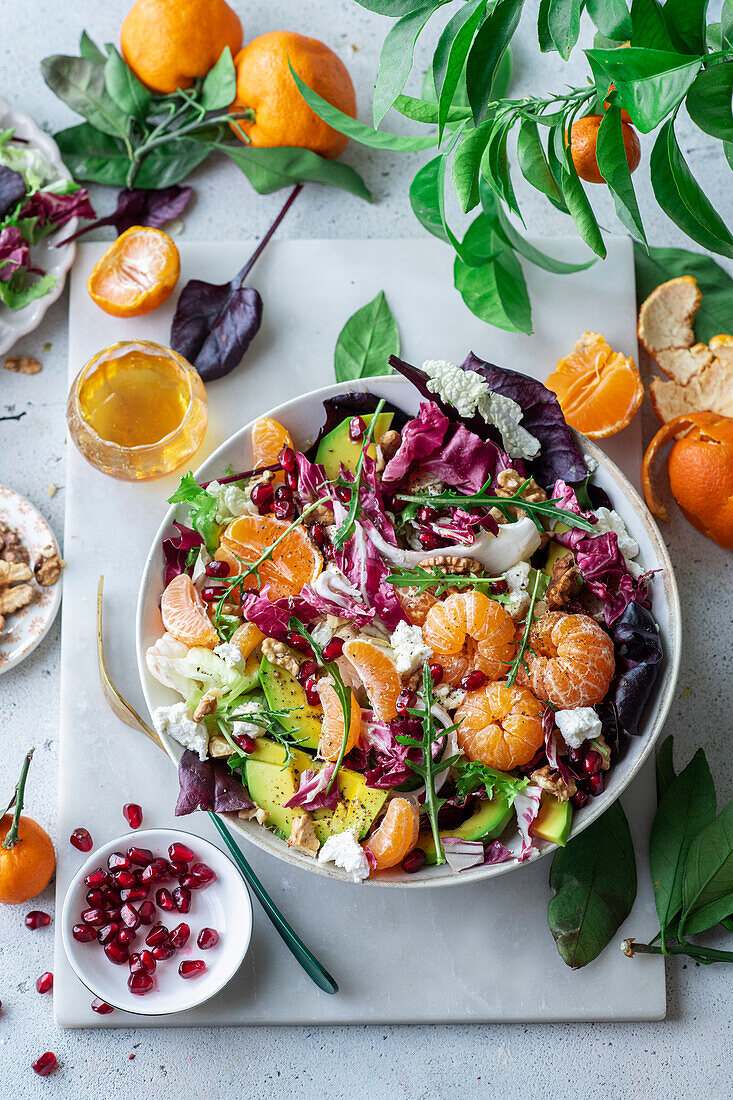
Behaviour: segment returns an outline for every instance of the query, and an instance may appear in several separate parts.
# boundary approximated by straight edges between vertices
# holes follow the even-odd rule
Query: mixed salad
[[[358,881],[399,865],[409,874],[445,862],[456,872],[483,864],[530,859],[545,842],[566,843],[574,814],[598,793],[639,722],[663,654],[650,603],[651,578],[637,563],[639,548],[593,475],[552,393],[536,380],[469,356],[462,365],[432,360],[419,369],[392,357],[389,363],[419,389],[422,399],[415,417],[366,392],[326,399],[324,423],[314,444],[299,452],[283,426],[264,417],[252,429],[253,467],[201,485],[188,473],[171,499],[189,514],[164,540],[165,585],[161,601],[162,635],[146,652],[150,673],[182,698],[155,711],[155,727],[181,743],[179,815],[201,808],[235,812],[273,831],[304,857],[333,862]]]
[[[32,301],[49,293],[56,284],[56,276],[45,272],[34,260],[30,250],[42,239],[77,217],[91,218],[95,216],[87,191],[71,180],[59,178],[57,170],[33,144],[15,135],[13,129],[0,130],[0,302],[12,310],[19,310]]]

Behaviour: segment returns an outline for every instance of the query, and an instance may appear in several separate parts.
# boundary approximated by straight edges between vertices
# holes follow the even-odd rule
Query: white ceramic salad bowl
[[[672,565],[658,529],[637,492],[622,473],[597,446],[579,436],[580,449],[599,463],[593,481],[606,491],[640,549],[638,560],[645,571],[658,570],[652,585],[653,611],[659,626],[664,655],[657,680],[639,726],[639,735],[628,739],[625,752],[610,771],[607,788],[574,815],[571,836],[577,835],[615,801],[641,768],[663,728],[677,681],[681,647],[680,605]],[[362,391],[383,397],[412,416],[417,413],[421,398],[416,389],[402,377],[390,376],[331,385],[273,408],[267,414],[285,425],[296,445],[303,449],[316,437],[324,419],[323,401],[338,394]],[[137,650],[139,671],[146,702],[151,713],[158,707],[180,701],[178,696],[153,678],[146,665],[145,652],[163,633],[159,607],[164,571],[161,539],[177,515],[176,508],[169,508],[155,537],[143,571],[137,611]],[[417,875],[410,875],[397,868],[365,879],[367,885],[410,887],[446,886],[487,879],[525,865],[515,859],[499,864],[469,868],[457,874],[446,865],[425,868]],[[227,816],[231,827],[258,847],[291,864],[350,883],[350,876],[336,867],[293,852],[276,836],[253,821],[243,821],[235,813]],[[224,442],[197,471],[197,480],[214,480],[229,464],[236,469],[251,469],[250,422]],[[176,742],[164,736],[168,754],[177,762],[183,750]],[[555,849],[556,845],[537,840],[541,856]]]

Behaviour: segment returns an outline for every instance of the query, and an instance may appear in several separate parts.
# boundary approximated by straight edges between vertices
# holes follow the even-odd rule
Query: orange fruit
[[[383,648],[366,640],[355,638],[346,642],[343,648],[343,654],[351,662],[364,686],[376,717],[384,721],[391,721],[397,714],[396,701],[401,689],[401,678],[392,660]]]
[[[628,425],[640,406],[644,390],[639,372],[633,360],[613,351],[603,337],[596,333],[586,332],[576,344],[573,352],[559,361],[556,368],[546,381],[546,386],[556,394],[567,423],[590,439],[600,439],[616,434]]]
[[[570,132],[570,151],[578,176],[586,182],[600,184],[605,182],[598,165],[596,151],[598,131],[603,115],[587,115],[573,122]],[[640,144],[638,136],[632,125],[626,121],[622,121],[622,133],[627,162],[631,173],[635,171],[640,161]],[[567,131],[564,138],[567,144],[568,138]]]
[[[642,472],[645,495],[650,510],[660,519],[667,520],[668,515],[654,488],[652,477],[652,467],[661,447],[675,438],[669,457],[668,468],[671,490],[686,519],[710,539],[726,549],[733,549],[733,419],[716,413],[698,412],[678,417],[666,423],[655,435],[644,456]]]
[[[514,655],[515,625],[510,615],[501,604],[476,591],[457,592],[431,607],[426,616],[423,628],[423,638],[433,651],[435,660],[442,665],[446,681],[455,685],[469,670],[478,669],[493,680],[505,675]]]
[[[148,227],[133,226],[120,235],[107,249],[95,266],[87,282],[87,289],[94,302],[105,312],[117,317],[137,317],[151,312],[167,300],[176,285],[180,272],[180,259],[178,249],[169,236],[160,230]]]
[[[605,697],[615,672],[615,656],[612,640],[599,624],[588,615],[550,611],[532,625],[526,657],[528,673],[522,670],[520,676],[522,680],[528,679],[531,689],[539,699],[546,700],[557,708],[572,708],[592,706],[601,702]]]
[[[242,27],[238,16],[224,0],[136,0],[123,22],[121,30],[121,46],[124,59],[138,78],[153,91],[165,94],[192,87],[196,78],[203,77],[216,64],[227,45],[234,56],[242,45]]]
[[[411,623],[422,626],[431,607],[437,603],[437,597],[428,589],[421,591],[413,587],[396,587],[396,594],[403,608]]]
[[[261,630],[253,623],[246,621],[236,629],[230,640],[230,642],[238,647],[244,658],[248,657],[263,640],[265,636]]]
[[[321,758],[328,761],[335,761],[340,754],[345,728],[343,709],[339,698],[332,684],[325,678],[318,682],[318,689],[324,714],[322,724],[318,752]],[[359,745],[361,730],[361,709],[352,690],[351,701],[350,722],[345,751],[347,753]]]
[[[212,649],[221,640],[208,617],[205,604],[189,576],[184,573],[173,578],[164,590],[161,600],[161,614],[164,628],[179,641],[189,646],[201,646]]]
[[[376,871],[388,869],[400,863],[416,845],[419,832],[419,813],[413,804],[405,798],[395,797],[389,802],[386,813],[376,830],[363,845],[374,857]]]
[[[288,62],[303,81],[320,96],[351,117],[356,117],[356,99],[353,85],[347,69],[335,53],[321,41],[292,32],[272,31],[256,38],[236,55],[237,93],[231,109],[253,111],[254,121],[243,120],[231,123],[236,134],[256,147],[302,147],[329,159],[338,158],[345,148],[349,140],[320,119],[301,96],[291,74]]]
[[[260,417],[254,422],[251,433],[251,443],[253,454],[253,467],[258,468],[277,463],[280,452],[284,447],[292,448],[293,444],[288,431],[279,422],[267,417]]]
[[[55,855],[52,841],[44,829],[32,819],[21,814],[18,829],[18,840],[9,850],[1,846],[11,826],[14,814],[8,812],[0,820],[0,904],[22,904],[35,897],[46,888],[55,870]]]
[[[274,550],[271,556],[258,567],[260,584],[256,574],[251,574],[242,582],[245,589],[259,589],[269,584],[268,596],[272,600],[282,597],[296,595],[320,574],[324,561],[303,527],[299,526],[293,529]],[[254,563],[288,529],[289,524],[270,515],[260,516],[243,515],[233,521],[224,532],[214,558],[228,562],[231,577],[243,572],[244,564]]]
[[[469,759],[479,761],[489,767],[506,770],[528,763],[544,742],[542,723],[543,704],[525,687],[492,681],[476,691],[469,692],[455,714],[455,719],[458,723],[457,738],[460,749]]]

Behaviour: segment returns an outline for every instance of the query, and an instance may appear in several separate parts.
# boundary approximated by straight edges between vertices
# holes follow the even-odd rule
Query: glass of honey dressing
[[[169,348],[151,341],[128,341],[115,344],[98,353],[82,368],[71,387],[67,407],[67,419],[72,439],[83,456],[102,472],[122,480],[143,480],[161,477],[177,468],[193,455],[202,443],[207,427],[208,405],[204,386],[197,372],[187,360]]]

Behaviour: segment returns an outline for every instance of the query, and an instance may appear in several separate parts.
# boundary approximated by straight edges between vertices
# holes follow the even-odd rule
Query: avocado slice
[[[317,750],[320,739],[323,714],[322,709],[308,704],[304,689],[292,675],[284,669],[272,664],[263,656],[259,669],[259,678],[269,707],[273,710],[290,712],[279,720],[284,729],[289,732],[302,748]]]
[[[285,840],[289,837],[295,816],[300,816],[303,811],[298,808],[289,808],[284,805],[297,791],[299,784],[299,778],[296,769],[292,766],[284,768],[276,764],[253,759],[250,755],[245,766],[245,773],[247,786],[251,799],[268,814],[266,826]]]
[[[570,801],[561,801],[553,795],[546,791],[542,793],[540,808],[531,829],[533,835],[564,847],[567,842],[572,827],[572,807]]]
[[[255,738],[256,750],[248,755],[247,760],[260,762],[274,765],[280,768],[287,766],[295,770],[297,779],[301,772],[316,766],[312,757],[308,754],[295,747],[290,748],[290,763],[288,764],[288,754],[285,748],[270,738],[262,737]]]
[[[347,418],[323,437],[319,444],[316,455],[316,463],[323,465],[328,478],[333,481],[339,474],[339,467],[342,463],[349,470],[354,471],[362,448],[362,441],[353,442],[349,437],[349,426],[352,418]],[[376,442],[391,428],[394,413],[386,412],[379,415],[367,453],[372,459],[377,460]],[[360,416],[368,428],[373,418],[373,413]]]
[[[506,796],[498,795],[494,798],[482,803],[476,812],[459,826],[452,829],[440,830],[439,837],[459,837],[466,840],[489,840],[497,837],[503,832],[512,816],[513,809],[512,804]],[[434,864],[436,860],[435,846],[431,831],[420,832],[417,844],[426,854],[428,864]]]
[[[362,775],[347,768],[341,767],[338,774],[339,802],[334,812],[316,811],[313,815],[315,831],[321,845],[330,835],[349,829],[354,829],[359,838],[365,836],[376,816],[385,802],[388,792],[368,787]]]

